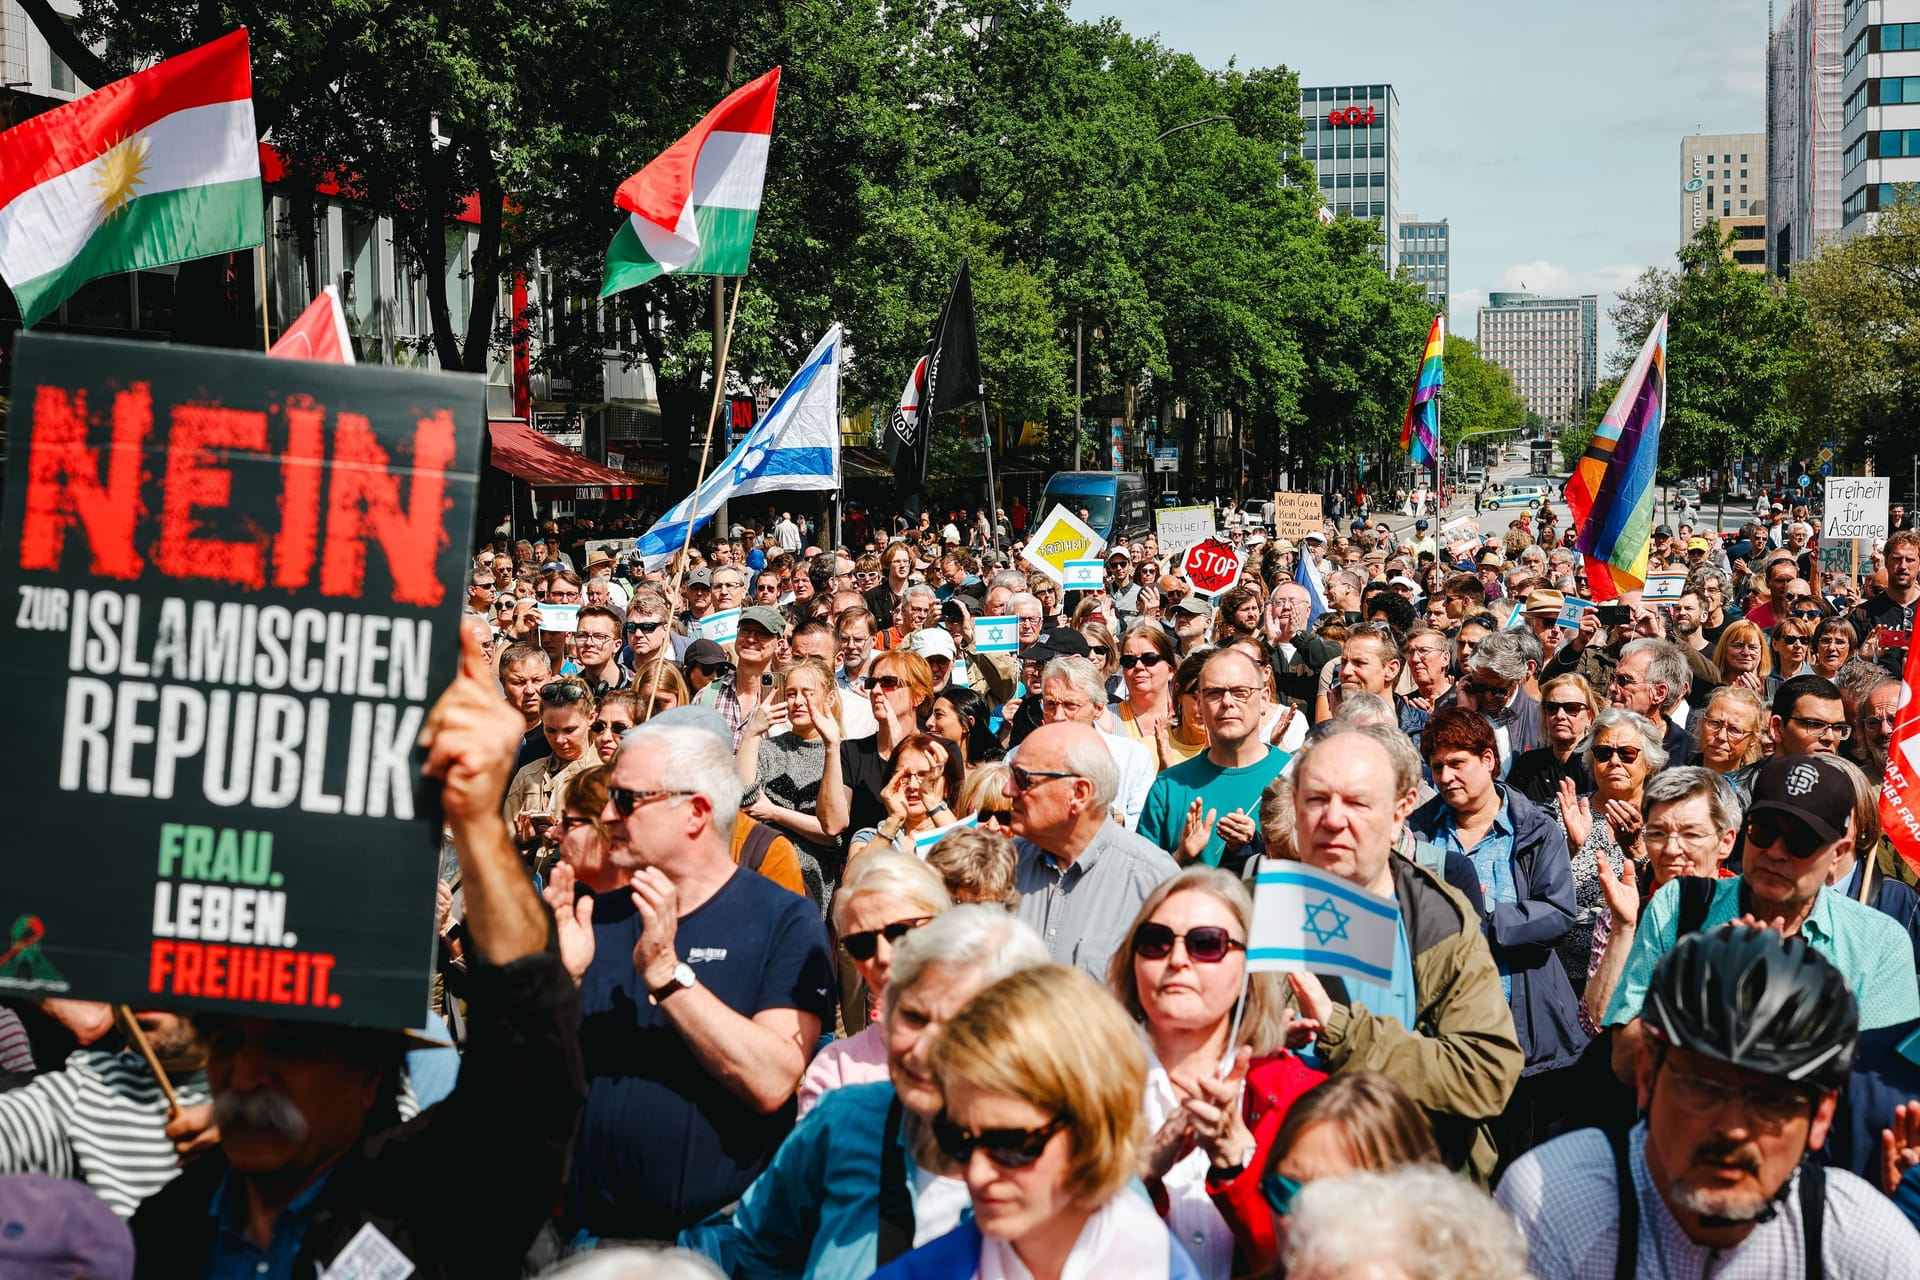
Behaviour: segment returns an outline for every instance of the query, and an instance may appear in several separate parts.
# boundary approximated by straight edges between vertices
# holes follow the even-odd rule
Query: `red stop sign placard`
[[[1197,593],[1216,596],[1228,590],[1239,580],[1242,564],[1241,557],[1233,547],[1213,537],[1187,548],[1181,559],[1181,569]]]

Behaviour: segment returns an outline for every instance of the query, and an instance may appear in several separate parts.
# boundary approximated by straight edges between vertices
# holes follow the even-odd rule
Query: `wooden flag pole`
[[[123,1032],[151,1070],[167,1101],[170,1118],[179,1118],[181,1107],[169,1077],[159,1061],[150,1043],[129,1006],[122,1004],[115,1006],[116,1014],[122,1025]]]
[[[668,595],[670,632],[679,592],[686,569],[697,519],[698,491],[706,476],[715,424],[724,395],[726,370],[744,277],[737,277],[731,302],[727,305],[727,322],[716,352],[714,389],[695,486],[692,491],[685,536]],[[670,639],[660,650],[648,678],[652,689],[657,690],[659,677],[671,645]],[[638,714],[641,721],[651,717],[654,698],[650,692],[647,706]]]

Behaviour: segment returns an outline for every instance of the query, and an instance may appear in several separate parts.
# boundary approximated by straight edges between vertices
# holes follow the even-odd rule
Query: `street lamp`
[[[1082,468],[1082,452],[1084,429],[1083,420],[1083,322],[1077,318],[1075,332],[1075,362],[1074,393],[1075,409],[1073,425],[1074,451],[1074,471]],[[1232,116],[1215,114],[1171,127],[1157,134],[1153,141],[1156,145],[1173,134],[1214,122],[1232,122]],[[1122,181],[1131,175],[1131,167],[1121,175]]]

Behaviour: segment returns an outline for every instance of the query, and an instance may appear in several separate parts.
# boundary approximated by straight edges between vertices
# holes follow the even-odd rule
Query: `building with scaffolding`
[[[1843,41],[1847,15],[1856,8],[1864,8],[1869,0],[1793,0],[1779,24],[1770,26],[1767,61],[1767,268],[1781,277],[1815,253],[1821,242],[1838,234],[1842,226]]]

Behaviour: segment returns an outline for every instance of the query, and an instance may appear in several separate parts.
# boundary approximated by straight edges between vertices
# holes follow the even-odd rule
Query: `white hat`
[[[1420,593],[1420,585],[1409,577],[1403,575],[1394,577],[1389,581],[1389,585],[1393,587],[1404,586],[1416,595]]]
[[[1317,541],[1324,544],[1327,540],[1325,534],[1319,530],[1310,530],[1301,535],[1301,541]]]
[[[958,656],[955,644],[946,630],[939,628],[925,628],[912,633],[906,641],[908,650],[924,658],[935,656],[940,656],[952,661]]]

